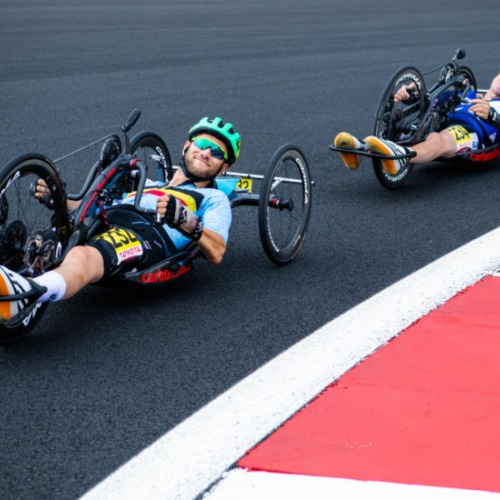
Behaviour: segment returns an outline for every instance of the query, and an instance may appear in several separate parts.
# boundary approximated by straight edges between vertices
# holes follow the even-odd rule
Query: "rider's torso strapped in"
[[[186,248],[192,241],[177,230],[165,224],[161,226],[153,224],[151,220],[133,210],[136,192],[126,194],[124,199],[113,206],[107,213],[111,228],[93,239],[90,245],[98,249],[104,258],[105,277],[120,271],[126,266],[146,268]],[[232,215],[229,199],[223,192],[215,188],[198,188],[191,182],[185,182],[181,186],[169,187],[165,184],[160,184],[146,188],[141,198],[141,207],[156,210],[157,198],[167,194],[175,197],[198,217],[200,217],[205,227],[221,235],[227,244]]]
[[[457,107],[454,112],[449,114],[449,120],[446,125],[458,125],[464,127],[471,135],[474,139],[474,133],[477,138],[473,140],[471,149],[479,149],[500,142],[500,129],[489,124],[485,121],[481,119],[468,110],[473,104],[464,103]],[[491,107],[500,113],[500,99],[493,99],[489,101]],[[476,92],[471,92],[466,96],[470,99],[476,99]]]

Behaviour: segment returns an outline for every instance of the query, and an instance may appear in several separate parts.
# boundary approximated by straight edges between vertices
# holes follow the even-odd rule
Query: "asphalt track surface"
[[[304,148],[316,183],[310,231],[301,255],[292,265],[277,269],[266,259],[259,242],[256,209],[236,208],[227,256],[219,269],[198,261],[196,272],[166,288],[145,293],[90,287],[70,301],[51,306],[42,323],[22,344],[0,350],[0,443],[1,497],[7,499],[65,499],[78,497],[164,433],[257,368],[328,321],[405,276],[500,224],[500,166],[472,167],[434,163],[415,170],[406,186],[392,193],[379,186],[366,160],[358,172],[347,172],[328,148],[337,132],[345,129],[361,136],[369,134],[380,94],[392,73],[403,65],[414,64],[424,72],[446,62],[460,45],[467,49],[466,63],[474,69],[480,86],[487,86],[498,69],[498,56],[500,4],[493,0],[477,2],[474,8],[466,1],[389,2],[316,0],[262,1],[222,0],[211,2],[146,0],[142,2],[0,1],[0,164],[25,151],[39,151],[54,159],[111,131],[137,106],[143,113],[136,130],[151,129],[164,136],[177,162],[187,129],[200,117],[219,115],[234,123],[244,140],[237,170],[262,173],[275,148],[288,141]],[[69,189],[80,186],[92,159],[79,159],[60,166]]]

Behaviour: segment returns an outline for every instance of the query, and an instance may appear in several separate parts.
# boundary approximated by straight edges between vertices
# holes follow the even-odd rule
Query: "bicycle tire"
[[[268,258],[276,265],[283,266],[295,259],[303,245],[309,225],[312,197],[312,183],[309,167],[305,156],[301,149],[290,144],[286,144],[279,148],[272,157],[267,167],[261,186],[258,215],[260,239],[264,250]],[[293,184],[278,181],[283,177],[295,180]]]
[[[410,145],[414,143],[416,134],[410,130],[412,126],[418,126],[425,113],[425,104],[426,89],[424,79],[419,70],[412,66],[406,66],[401,68],[391,77],[384,90],[376,112],[373,128],[373,135],[400,144]],[[385,172],[380,159],[373,158],[372,161],[375,174],[381,185],[388,189],[394,189],[406,182],[413,169],[413,164],[408,163],[404,168],[395,175],[391,175]],[[413,95],[413,100],[410,106],[400,103],[395,108],[394,95],[400,87],[415,82],[418,91]],[[404,113],[411,111],[409,120],[403,120]]]
[[[163,139],[156,133],[148,131],[144,131],[134,136],[131,141],[131,153],[146,166],[148,178],[153,182],[157,181],[164,182],[173,178],[173,170],[171,157],[167,146]]]
[[[473,72],[469,67],[464,65],[465,66],[460,66],[458,72],[459,75],[464,75],[470,82],[471,86],[471,90],[477,91],[477,84],[475,76]]]
[[[62,255],[69,236],[69,222],[66,215],[66,198],[63,185],[56,169],[50,161],[42,155],[34,153],[16,157],[0,169],[0,262],[10,269],[26,277],[35,277],[55,267]],[[0,319],[0,345],[12,344],[24,338],[40,321],[49,303],[34,303],[26,308],[14,318],[6,321]],[[32,184],[42,178],[50,189],[50,201],[40,203],[30,192]],[[34,253],[44,244],[44,255]]]

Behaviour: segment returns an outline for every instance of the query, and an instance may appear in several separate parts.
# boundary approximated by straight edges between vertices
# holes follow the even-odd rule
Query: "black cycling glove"
[[[183,205],[177,198],[170,196],[168,201],[164,218],[164,222],[170,226],[178,230],[186,236],[194,241],[198,241],[201,237],[203,230],[203,224],[200,218],[199,218],[191,211]]]
[[[488,116],[487,122],[492,125],[498,128],[500,128],[500,117],[493,107],[490,106],[490,110]]]

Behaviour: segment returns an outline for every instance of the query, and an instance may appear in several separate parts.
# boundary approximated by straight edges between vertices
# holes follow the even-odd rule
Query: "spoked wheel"
[[[311,187],[311,178],[306,158],[300,149],[291,145],[284,145],[276,151],[267,167],[260,191],[259,212],[259,226],[261,242],[266,254],[271,261],[278,265],[285,265],[292,261],[300,251],[306,235],[310,219],[312,194]]]
[[[53,268],[65,247],[69,234],[69,225],[66,214],[66,200],[63,186],[55,167],[42,155],[31,154],[16,157],[0,170],[0,264],[27,278],[33,278]],[[18,314],[11,318],[6,302],[0,302],[0,344],[10,344],[23,338],[40,320],[48,304],[35,303],[25,308]],[[50,191],[41,201],[34,197],[34,189],[39,179],[43,179]]]
[[[448,68],[444,81],[448,82],[454,78],[458,75],[463,76],[469,80],[471,86],[471,90],[477,90],[477,86],[476,79],[472,70],[467,66],[464,65],[459,67],[457,72],[454,68]]]
[[[458,72],[459,74],[464,76],[469,80],[471,87],[471,89],[475,91],[477,90],[477,86],[476,79],[474,74],[470,68],[466,66],[460,66],[460,68]]]
[[[131,148],[132,154],[146,166],[147,170],[147,176],[150,181],[154,182],[158,181],[163,182],[172,178],[173,174],[172,162],[168,148],[164,141],[159,135],[152,132],[142,132],[131,139]]]
[[[414,144],[418,139],[417,134],[421,127],[421,122],[426,110],[426,89],[423,77],[416,68],[408,66],[402,68],[395,73],[388,83],[383,93],[376,115],[373,130],[374,136],[404,145]],[[373,167],[378,180],[385,187],[391,189],[396,188],[406,181],[412,171],[413,165],[409,163],[395,175],[388,174],[382,167],[380,159],[373,158]],[[410,100],[395,103],[394,96],[403,86],[416,88],[411,93]]]

